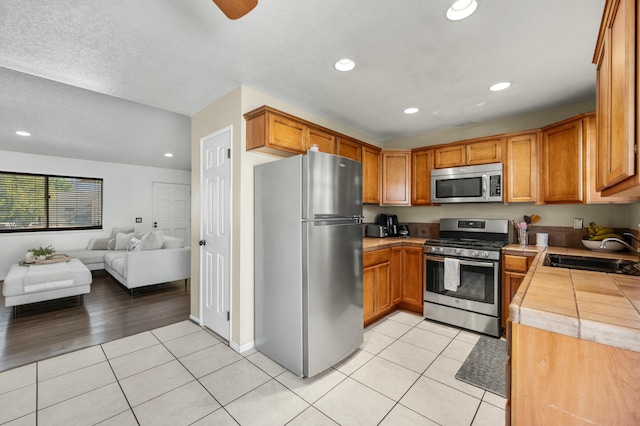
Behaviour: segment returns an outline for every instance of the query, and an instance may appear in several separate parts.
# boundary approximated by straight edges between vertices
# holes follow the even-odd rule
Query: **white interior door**
[[[190,185],[153,182],[153,230],[162,229],[166,235],[184,239],[184,247],[190,246],[190,203],[191,205]]]
[[[200,276],[202,324],[228,340],[230,335],[230,296],[231,210],[231,168],[230,151],[233,128],[229,127],[201,139],[201,272]]]

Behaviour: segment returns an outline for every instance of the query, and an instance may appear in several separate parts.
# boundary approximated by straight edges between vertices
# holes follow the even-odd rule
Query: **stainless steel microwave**
[[[431,170],[431,202],[436,204],[451,203],[502,202],[503,171],[502,163],[489,164]]]

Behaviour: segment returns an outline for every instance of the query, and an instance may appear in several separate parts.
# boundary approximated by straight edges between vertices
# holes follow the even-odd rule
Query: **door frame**
[[[233,124],[219,130],[204,136],[199,139],[199,176],[200,188],[198,196],[200,207],[198,211],[199,230],[198,231],[198,242],[204,238],[202,214],[204,207],[202,204],[203,194],[203,190],[202,185],[204,172],[203,167],[204,141],[224,133],[229,133],[229,148],[233,155]],[[230,161],[229,174],[229,180],[230,190],[228,208],[230,245],[229,248],[229,260],[230,264],[229,271],[229,290],[228,294],[229,318],[229,342],[231,345],[231,331],[233,328],[233,315],[231,315],[232,306],[233,280],[233,225],[234,219],[231,213],[233,202],[233,161]],[[198,245],[199,295],[199,325],[205,328],[204,321],[204,286],[203,275],[204,264],[202,261],[202,247]]]

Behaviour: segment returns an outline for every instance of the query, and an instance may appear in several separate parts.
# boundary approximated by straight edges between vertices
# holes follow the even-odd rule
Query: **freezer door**
[[[302,219],[312,220],[325,217],[360,217],[362,213],[362,163],[342,157],[325,153],[309,151],[303,158],[303,194]]]
[[[336,364],[355,351],[363,343],[363,309],[362,224],[343,221],[325,222],[303,222],[303,283],[304,339],[304,376],[311,377]]]

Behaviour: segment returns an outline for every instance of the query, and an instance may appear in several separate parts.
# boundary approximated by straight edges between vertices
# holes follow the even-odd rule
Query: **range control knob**
[[[481,253],[481,256],[486,258],[489,257],[489,253],[485,251]]]
[[[437,247],[431,247],[431,252],[436,253],[437,253],[438,250]]]
[[[475,251],[475,250],[471,252],[471,256],[476,257],[479,255],[478,251]]]
[[[462,251],[460,250],[462,249],[457,248],[459,249],[455,249],[455,251],[454,251],[456,255],[460,255]]]
[[[438,248],[438,252],[442,254],[443,252],[444,254],[445,250],[443,247],[439,247],[441,248]]]

